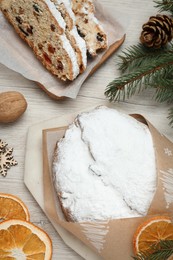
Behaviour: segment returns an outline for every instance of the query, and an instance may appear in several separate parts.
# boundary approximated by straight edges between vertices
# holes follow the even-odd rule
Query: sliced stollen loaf
[[[81,113],[69,127],[66,132],[64,137],[57,144],[55,151],[53,165],[53,176],[56,192],[65,216],[68,221],[90,221],[103,220],[134,217],[146,215],[150,205],[156,189],[156,175],[155,156],[151,134],[147,126],[139,122],[130,116],[120,113],[116,110],[105,107],[99,107],[87,113]]]
[[[2,11],[9,21],[14,27],[16,31],[22,39],[24,39],[33,50],[37,57],[49,71],[55,75],[59,78],[63,80],[74,80],[79,73],[79,68],[74,50],[66,36],[64,30],[66,26],[65,22],[61,15],[53,3],[49,0],[36,0],[38,1],[30,0],[0,0],[0,7]]]
[[[95,56],[97,55],[97,51],[103,49],[107,48],[107,36],[95,15],[95,8],[93,3],[92,0],[71,0],[72,8],[72,9],[75,14],[76,20],[76,24],[79,34],[85,39],[87,47],[88,52],[91,56]]]
[[[87,55],[86,44],[84,40],[78,33],[75,23],[75,16],[71,8],[71,4],[70,0],[51,0],[59,11],[64,19],[66,23],[66,35],[70,42],[72,46],[76,53],[79,67],[80,69],[80,73],[81,73],[86,69],[87,63]]]

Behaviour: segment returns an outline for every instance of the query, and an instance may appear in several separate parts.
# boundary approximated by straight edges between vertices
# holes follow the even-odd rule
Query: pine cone
[[[155,15],[157,16],[152,16],[148,19],[150,20],[142,26],[143,31],[141,33],[140,39],[141,43],[148,47],[159,48],[165,45],[170,41],[172,40],[173,36],[173,20],[169,17],[165,15]]]

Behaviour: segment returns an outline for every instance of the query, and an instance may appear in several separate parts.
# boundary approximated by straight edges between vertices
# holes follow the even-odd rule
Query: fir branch
[[[156,86],[156,91],[155,100],[159,102],[165,102],[169,103],[173,102],[173,79],[171,80],[166,79],[164,80],[160,80],[160,84]],[[163,83],[162,86],[161,83],[162,83]]]
[[[169,111],[168,119],[170,120],[170,125],[173,125],[173,109],[172,107]]]
[[[149,64],[150,62],[153,58],[156,59],[160,57],[163,53],[164,50],[164,54],[168,54],[173,55],[173,46],[172,44],[168,44],[168,45],[159,49],[149,49],[142,45],[143,44],[137,44],[139,45],[134,45],[128,48],[124,51],[122,51],[122,55],[120,55],[118,56],[119,60],[118,65],[119,69],[122,73],[134,70],[137,68],[141,67],[140,66]]]
[[[132,258],[135,260],[165,260],[169,258],[173,253],[173,240],[162,240],[158,243],[156,244],[151,247],[151,249],[153,253],[145,252],[141,252],[137,254],[138,255]]]
[[[154,87],[156,90],[155,96],[155,100],[159,102],[165,102],[169,103],[173,102],[173,67],[171,66],[167,66],[165,69],[165,73],[161,75],[160,74],[158,78],[156,74],[156,76],[153,76],[152,82],[152,86],[150,87]]]
[[[168,67],[173,70],[173,55],[167,54],[163,54],[165,55],[160,56],[155,60],[156,59],[152,59],[149,66],[144,65],[142,66],[134,72],[124,75],[110,82],[106,89],[105,94],[109,99],[111,101],[116,101],[122,99],[123,101],[126,97],[128,98],[135,94],[137,92],[139,92],[145,88],[146,88],[153,85],[155,86],[160,84],[160,83],[167,73]],[[120,95],[123,94],[123,96]]]
[[[105,94],[109,99],[110,101],[125,100],[125,98],[129,98],[137,92],[139,92],[146,88],[151,87],[155,88],[155,92],[154,97],[157,101],[162,102],[173,102],[173,43],[169,43],[164,47],[159,48],[161,49],[148,48],[140,43],[130,47],[124,51],[119,56],[118,66],[120,71],[125,74],[109,83],[105,90]],[[157,8],[159,8],[160,12],[164,11],[168,11],[173,15],[173,0],[153,0]],[[173,107],[170,111],[168,118],[170,119],[170,123],[173,127]]]
[[[164,11],[168,11],[172,13],[173,15],[173,0],[160,0],[160,1],[158,0],[153,1],[158,5],[155,6],[157,9],[158,7],[160,12]]]
[[[135,260],[147,260],[150,254],[146,252],[141,252],[136,255],[138,256],[131,257]]]
[[[109,99],[111,102],[114,101],[120,101],[121,99],[124,100],[127,98],[128,98],[134,94],[138,91],[139,92],[143,89],[144,85],[142,84],[144,79],[150,82],[151,74],[154,73],[154,69],[153,67],[147,68],[149,67],[142,69],[139,70],[141,71],[136,71],[132,73],[125,75],[110,82],[106,89],[105,94]]]

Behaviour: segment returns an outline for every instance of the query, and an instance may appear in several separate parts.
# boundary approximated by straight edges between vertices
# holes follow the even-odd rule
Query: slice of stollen
[[[19,1],[11,0],[0,0],[0,7],[2,11],[9,21],[14,27],[16,31],[20,36],[21,38],[25,40],[32,49],[37,57],[49,71],[59,78],[63,80],[74,80],[79,73],[79,68],[74,50],[66,36],[64,30],[66,26],[65,22],[61,15],[58,11],[53,3],[49,0],[17,0]]]
[[[75,23],[75,16],[72,10],[70,0],[52,0],[54,3],[59,12],[60,12],[66,23],[66,35],[75,51],[77,56],[78,64],[80,69],[80,73],[84,72],[85,68],[86,70],[87,62],[87,55],[86,44],[84,40],[78,33]]]
[[[95,16],[95,8],[92,0],[71,0],[72,8],[76,18],[76,25],[79,33],[84,39],[86,43],[87,47],[88,54],[91,56],[96,56],[98,51],[102,50],[107,48],[107,36],[98,20]]]

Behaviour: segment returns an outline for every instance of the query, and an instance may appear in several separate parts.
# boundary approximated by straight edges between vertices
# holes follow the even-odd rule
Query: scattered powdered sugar
[[[129,116],[120,113],[115,110],[104,107],[100,107],[87,113],[80,114],[72,125],[67,130],[63,139],[58,143],[56,152],[59,156],[55,158],[53,165],[53,171],[55,175],[55,184],[58,194],[61,194],[61,200],[63,207],[68,209],[74,221],[86,221],[101,220],[141,216],[146,214],[152,200],[156,187],[156,171],[154,150],[151,135],[147,127]]]

